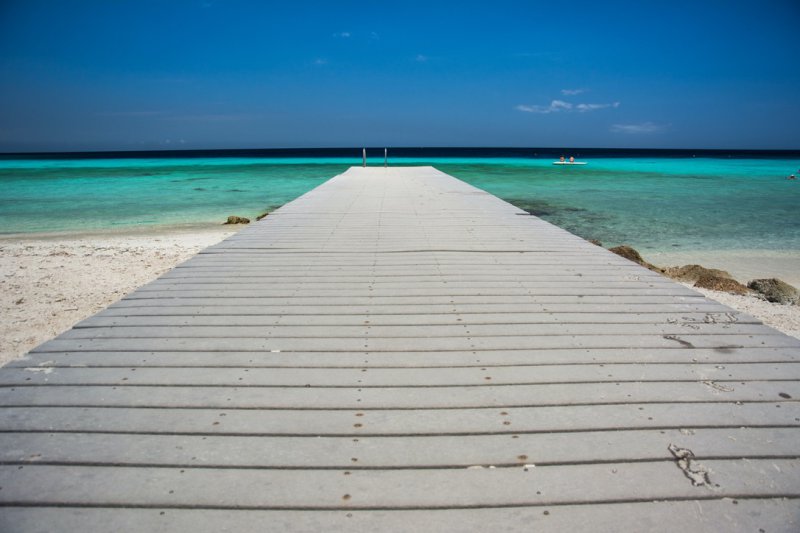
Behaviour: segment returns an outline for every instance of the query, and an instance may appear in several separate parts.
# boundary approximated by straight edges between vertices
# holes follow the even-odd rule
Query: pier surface
[[[679,531],[798,531],[800,508],[800,342],[547,223],[433,168],[352,168],[171,271],[0,371],[0,530],[5,531]]]

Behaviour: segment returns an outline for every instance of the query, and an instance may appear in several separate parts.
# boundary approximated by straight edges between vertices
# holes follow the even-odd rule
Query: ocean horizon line
[[[295,157],[324,157],[361,158],[362,150],[366,149],[368,158],[383,158],[385,148],[393,158],[422,157],[440,158],[469,156],[487,158],[519,157],[523,158],[556,157],[563,155],[598,157],[657,157],[680,158],[702,157],[719,158],[800,158],[800,149],[745,149],[691,148],[614,148],[592,147],[566,147],[562,146],[540,147],[489,146],[477,147],[437,146],[425,147],[403,146],[354,146],[350,147],[238,148],[126,150],[16,152],[0,152],[0,159],[6,160],[21,159],[82,159],[199,158],[252,157],[286,158]]]

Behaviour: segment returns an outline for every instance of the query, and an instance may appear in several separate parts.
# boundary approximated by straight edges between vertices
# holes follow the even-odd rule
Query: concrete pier
[[[800,523],[800,342],[573,235],[431,167],[387,168],[352,168],[190,260],[0,370],[0,530],[7,531],[561,531],[798,531]]]

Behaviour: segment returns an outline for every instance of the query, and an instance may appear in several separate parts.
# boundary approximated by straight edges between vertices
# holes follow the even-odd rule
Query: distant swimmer
[[[565,157],[563,155],[561,156],[559,161],[562,163],[566,162],[565,161]]]
[[[785,179],[790,180],[795,180],[797,179],[795,175],[793,174],[790,175]]]
[[[569,161],[570,163],[574,163],[575,161],[574,157],[572,156],[570,156]]]

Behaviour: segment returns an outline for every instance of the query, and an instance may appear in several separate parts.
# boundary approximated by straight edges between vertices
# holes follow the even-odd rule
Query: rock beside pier
[[[717,291],[743,295],[749,293],[748,288],[732,278],[711,274],[704,274],[699,277],[694,284],[695,287],[703,288]]]
[[[625,245],[621,245],[608,250],[622,257],[656,272],[663,273],[662,269],[645,261],[638,252],[638,251],[631,247]]]
[[[667,267],[663,269],[664,274],[673,279],[680,281],[692,283],[696,287],[742,295],[749,292],[746,287],[734,279],[728,272],[723,270],[706,268],[700,265],[693,264],[676,267]]]
[[[678,267],[671,267],[661,268],[645,261],[634,248],[624,245],[609,249],[610,251],[635,263],[679,281],[691,283],[696,287],[742,295],[749,293],[748,288],[732,278],[728,272],[716,269],[710,269],[697,265],[686,265]]]
[[[236,216],[229,216],[227,220],[224,224],[224,225],[233,224],[247,224],[251,222],[248,218]]]
[[[700,265],[693,264],[677,267],[665,267],[663,270],[668,277],[681,281],[688,282],[696,282],[702,277],[714,277],[732,279],[732,276],[726,271],[706,268]]]
[[[748,287],[761,295],[769,302],[792,305],[796,305],[800,304],[800,291],[796,288],[776,278],[760,279],[753,280],[748,283]]]

